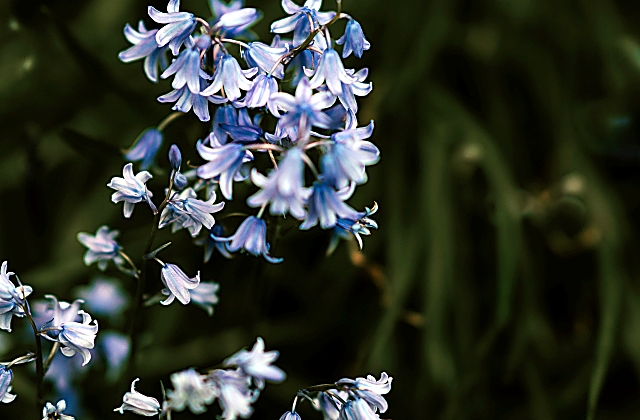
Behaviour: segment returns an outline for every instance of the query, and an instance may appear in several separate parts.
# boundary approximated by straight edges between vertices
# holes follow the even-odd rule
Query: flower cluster
[[[271,364],[278,358],[278,351],[264,351],[264,341],[259,337],[251,351],[241,350],[224,361],[223,365],[235,369],[215,369],[202,374],[192,368],[172,374],[170,378],[173,388],[168,390],[162,404],[155,398],[143,395],[135,390],[136,379],[132,382],[131,391],[124,395],[122,405],[114,410],[122,414],[127,411],[144,416],[168,416],[172,412],[180,412],[187,408],[194,414],[204,413],[209,405],[217,399],[222,411],[222,418],[229,420],[249,417],[253,411],[251,404],[256,401],[266,381],[275,382],[282,382],[287,375],[279,368]]]
[[[300,420],[299,414],[295,412],[297,402],[299,397],[311,400],[315,409],[322,412],[325,420],[380,420],[379,414],[387,412],[388,403],[383,396],[391,390],[392,377],[383,372],[379,381],[369,374],[366,378],[358,378],[354,379],[344,378],[332,384],[316,386],[300,390],[294,401],[292,409],[281,416],[280,420]],[[311,398],[311,393],[317,393],[316,398]]]
[[[244,0],[234,0],[228,4],[220,0],[210,0],[211,17],[206,19],[180,9],[180,0],[170,0],[165,13],[149,6],[147,15],[161,27],[149,31],[141,21],[136,31],[130,24],[125,27],[125,36],[133,45],[119,54],[124,63],[143,58],[146,75],[152,81],[171,78],[172,91],[157,98],[161,102],[174,102],[173,110],[184,113],[192,110],[202,122],[213,120],[210,134],[195,145],[204,163],[173,182],[162,209],[160,227],[171,225],[173,231],[184,228],[195,238],[204,226],[208,231],[205,254],[208,260],[213,249],[218,249],[226,257],[239,250],[277,264],[283,259],[271,256],[264,210],[277,217],[290,215],[299,222],[300,229],[309,229],[315,226],[352,235],[362,247],[361,235],[378,226],[373,220],[363,225],[361,220],[373,212],[359,212],[347,203],[358,185],[367,182],[366,167],[378,162],[379,150],[367,139],[372,135],[373,123],[360,127],[358,120],[358,104],[356,98],[369,95],[373,85],[367,81],[368,69],[346,68],[342,60],[352,55],[360,58],[370,46],[359,23],[341,10],[321,11],[322,0],[308,0],[301,7],[290,0],[282,0],[282,8],[289,15],[271,24],[272,40],[268,44],[256,40],[251,28],[262,15],[257,9],[244,7]],[[125,165],[124,178],[115,177],[108,185],[115,190],[113,202],[125,201],[124,215],[130,217],[135,203],[146,202],[155,213],[156,207],[145,184],[151,175],[144,170],[152,165],[163,140],[164,121],[156,128],[146,129],[125,155],[126,160],[140,163],[141,172],[135,175],[130,164]],[[246,198],[247,206],[259,209],[257,215],[247,215],[234,234],[225,237],[211,214],[222,210],[224,203],[214,204],[217,187],[225,200],[233,200],[234,183],[249,181],[258,189]],[[340,20],[346,20],[345,32],[335,41],[331,39],[331,28]],[[314,180],[305,180],[305,167],[309,168]],[[171,174],[179,174],[179,163]],[[287,74],[293,84],[284,83]]]

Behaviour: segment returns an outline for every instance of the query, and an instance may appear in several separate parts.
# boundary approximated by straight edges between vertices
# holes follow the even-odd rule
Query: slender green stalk
[[[39,414],[42,411],[44,399],[44,374],[45,372],[43,362],[42,344],[38,329],[32,316],[28,304],[25,300],[25,304],[22,308],[30,324],[34,334],[36,349],[36,370],[37,392],[36,406]]]

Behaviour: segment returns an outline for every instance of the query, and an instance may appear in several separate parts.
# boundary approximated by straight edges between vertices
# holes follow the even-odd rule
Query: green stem
[[[30,310],[28,303],[26,301],[22,308],[30,324],[34,334],[36,349],[36,370],[37,392],[37,397],[36,402],[38,413],[42,412],[44,397],[44,374],[43,357],[41,340],[38,329],[32,316]]]

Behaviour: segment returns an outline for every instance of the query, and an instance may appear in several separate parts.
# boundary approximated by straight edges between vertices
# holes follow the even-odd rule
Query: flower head
[[[119,234],[119,230],[112,230],[107,226],[103,225],[97,229],[95,236],[84,232],[77,233],[77,238],[80,243],[88,249],[84,255],[84,263],[88,266],[96,262],[101,271],[105,270],[109,261],[113,261],[117,265],[121,265],[125,262],[118,252],[122,247],[114,240]]]
[[[301,418],[299,414],[295,412],[287,411],[281,416],[280,420],[301,420]]]
[[[226,420],[235,420],[237,417],[246,418],[250,417],[253,411],[251,403],[255,401],[255,394],[249,389],[250,381],[250,377],[246,376],[244,372],[236,370],[228,370],[216,369],[210,373],[207,378],[207,382],[214,391],[215,395],[219,398],[220,405],[223,410],[222,417]]]
[[[263,389],[265,380],[273,382],[282,382],[286,377],[286,373],[279,368],[271,365],[279,356],[279,351],[274,351],[264,352],[265,345],[262,338],[258,337],[256,342],[251,351],[241,350],[228,358],[223,363],[224,366],[236,366],[249,376],[253,378],[259,389]]]
[[[337,52],[331,48],[329,48],[324,51],[319,63],[311,80],[310,83],[311,88],[317,88],[325,82],[329,90],[333,95],[337,96],[342,94],[342,84],[350,84],[354,82],[353,76],[348,75],[344,68],[343,64]]]
[[[10,393],[11,389],[11,383],[13,378],[13,374],[11,369],[7,369],[4,365],[0,365],[0,402],[5,403],[9,403],[13,401],[16,397],[16,395]]]
[[[227,98],[232,101],[239,99],[241,95],[240,90],[248,91],[251,87],[253,83],[246,77],[253,77],[258,72],[258,68],[252,68],[248,70],[242,70],[234,57],[228,54],[224,54],[218,62],[213,78],[213,83],[200,93],[204,96],[209,96],[215,94],[224,88],[225,93]]]
[[[315,182],[312,188],[312,193],[307,203],[308,211],[307,216],[299,229],[308,229],[316,225],[319,221],[322,228],[325,229],[331,228],[336,225],[338,218],[355,219],[358,213],[354,209],[344,202],[352,195],[355,188],[355,183],[340,190],[336,191],[334,187],[321,180]]]
[[[187,405],[193,414],[199,414],[206,411],[205,405],[211,404],[214,400],[216,396],[215,391],[209,384],[205,382],[205,378],[193,369],[183,371],[172,374],[170,378],[174,389],[167,392],[168,403],[171,409],[178,411],[183,411]]]
[[[254,256],[263,256],[269,263],[278,263],[284,260],[281,258],[275,258],[269,254],[269,245],[266,241],[266,223],[263,219],[253,216],[249,216],[239,226],[235,234],[228,238],[213,237],[218,241],[224,241],[231,242],[227,245],[227,249],[233,253],[241,249]]]
[[[202,52],[207,50],[211,42],[210,37],[206,35],[201,35],[194,38],[189,38],[186,44],[187,46],[160,76],[164,79],[176,74],[172,84],[173,89],[180,89],[186,85],[192,93],[198,94],[201,89],[201,79],[208,76],[201,71],[202,56]]]
[[[337,44],[342,45],[344,44],[342,55],[343,59],[347,57],[352,53],[359,58],[361,58],[364,51],[370,49],[370,44],[365,37],[361,26],[355,19],[350,19],[346,26],[344,35],[336,41]]]
[[[200,275],[199,271],[194,278],[189,278],[176,264],[164,264],[161,270],[161,279],[166,288],[162,292],[169,297],[160,303],[164,305],[169,305],[176,298],[183,304],[185,305],[189,303],[191,299],[189,291],[196,288],[200,282]]]
[[[386,394],[390,391],[393,378],[388,376],[386,372],[382,372],[380,379],[376,380],[372,375],[368,375],[366,379],[361,377],[354,379],[344,378],[335,383],[337,385],[347,388],[357,397],[356,401],[361,399],[369,405],[372,412],[376,411],[383,413],[387,410],[388,404],[382,395]],[[361,402],[351,408],[357,412],[368,413]],[[369,418],[367,417],[355,417],[358,418]]]
[[[216,294],[219,289],[219,284],[214,282],[200,282],[198,286],[195,289],[191,290],[191,302],[205,310],[209,316],[212,316],[214,311],[214,307],[219,301],[218,297]]]
[[[151,18],[158,23],[165,24],[155,35],[156,43],[161,47],[168,45],[174,55],[178,55],[178,52],[181,46],[188,38],[192,33],[196,26],[195,16],[191,13],[185,12],[179,12],[180,0],[170,0],[167,9],[167,13],[161,12],[156,9],[152,6],[148,6],[148,13]]]
[[[275,64],[281,59],[284,54],[288,53],[289,48],[285,47],[278,47],[270,46],[260,42],[253,42],[248,44],[248,48],[243,50],[242,54],[249,67],[256,67],[265,73],[269,73]],[[284,76],[284,65],[280,62],[272,74],[277,78],[281,80]]]
[[[72,356],[77,352],[81,354],[83,359],[83,366],[87,364],[91,358],[91,354],[88,350],[93,348],[96,335],[98,331],[98,325],[97,320],[93,320],[93,326],[91,316],[81,310],[77,313],[82,316],[82,323],[76,322],[66,322],[61,324],[58,340],[62,346],[61,350],[64,355],[68,357]]]
[[[197,174],[200,178],[209,179],[219,176],[220,189],[223,195],[226,199],[231,200],[233,192],[233,182],[238,176],[242,168],[243,164],[253,160],[253,156],[251,152],[243,148],[242,144],[236,143],[229,143],[225,145],[216,144],[209,148],[199,141],[196,145],[197,150],[201,157],[209,162],[201,166],[197,170]],[[215,136],[211,143],[215,143]]]
[[[160,404],[156,398],[146,396],[135,390],[135,385],[139,378],[136,378],[131,385],[131,391],[126,393],[123,397],[123,405],[113,410],[123,415],[125,410],[131,411],[136,414],[144,416],[153,416],[160,413]]]
[[[268,178],[261,174],[254,168],[251,174],[251,178],[254,184],[262,189],[247,199],[247,203],[253,207],[257,207],[270,203],[270,213],[274,215],[283,215],[288,211],[296,218],[301,219],[306,216],[304,205],[310,193],[309,189],[304,188],[303,171],[304,167],[303,158],[304,153],[301,148],[295,147],[288,150],[277,169],[272,171]]]
[[[282,7],[290,16],[277,21],[273,22],[271,26],[271,32],[280,34],[294,31],[294,44],[297,45],[301,43],[311,31],[309,17],[312,21],[314,26],[324,25],[330,21],[335,16],[335,12],[318,12],[322,4],[322,0],[307,0],[303,6],[298,6],[290,0],[282,0]]]
[[[11,332],[11,321],[13,314],[20,317],[24,316],[24,312],[22,308],[25,304],[26,297],[30,295],[33,289],[29,286],[25,285],[20,285],[17,287],[11,282],[10,277],[15,273],[6,271],[9,263],[5,260],[0,268],[0,329]]]
[[[134,204],[144,201],[148,203],[154,213],[156,213],[157,209],[151,200],[152,194],[148,189],[145,184],[152,176],[149,172],[143,171],[134,176],[133,171],[133,165],[129,163],[124,166],[123,173],[123,178],[117,177],[113,177],[111,181],[107,184],[108,187],[117,190],[112,195],[112,202],[117,203],[124,200],[124,214],[125,218],[129,218],[133,212]]]
[[[163,228],[169,224],[173,225],[172,230],[175,231],[181,228],[188,229],[192,237],[196,236],[204,225],[207,229],[211,229],[215,222],[214,218],[211,214],[221,211],[224,206],[224,202],[213,204],[216,198],[215,192],[211,194],[210,200],[204,201],[197,199],[197,195],[192,188],[188,188],[170,199],[166,207],[164,208],[160,219],[159,228]]]
[[[167,64],[165,54],[167,47],[159,46],[156,40],[156,35],[159,30],[147,30],[143,21],[141,20],[138,25],[137,32],[131,25],[126,24],[124,31],[125,36],[129,42],[134,45],[119,53],[118,57],[121,61],[126,63],[144,58],[144,70],[147,78],[153,82],[158,82],[158,68],[165,69]]]
[[[140,134],[134,143],[133,147],[124,155],[125,160],[132,162],[141,162],[140,167],[141,170],[145,170],[152,166],[155,160],[157,154],[163,143],[163,134],[155,128],[148,128]]]

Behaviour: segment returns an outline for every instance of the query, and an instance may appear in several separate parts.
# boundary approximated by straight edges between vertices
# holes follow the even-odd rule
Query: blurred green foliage
[[[267,348],[281,350],[280,364],[290,375],[283,385],[269,387],[256,405],[255,419],[280,418],[299,387],[385,370],[395,377],[387,418],[472,419],[629,419],[640,415],[640,269],[638,232],[640,217],[640,33],[640,3],[602,0],[433,0],[427,1],[343,0],[344,9],[361,22],[372,47],[360,61],[350,57],[348,66],[369,67],[375,90],[362,101],[361,122],[376,119],[373,141],[381,148],[382,162],[369,170],[370,179],[354,199],[357,209],[378,200],[380,229],[365,241],[364,254],[344,243],[330,259],[323,256],[329,239],[325,232],[288,232],[275,246],[272,254],[285,257],[285,263],[273,267],[251,257],[216,258],[202,269],[204,278],[221,282],[221,302],[212,318],[191,307],[149,308],[146,315],[147,330],[136,369],[141,391],[159,397],[157,381],[184,367],[214,365],[239,348],[251,345],[256,335],[265,337]],[[106,183],[122,169],[120,154],[144,128],[155,125],[171,110],[154,99],[169,90],[169,83],[150,84],[137,64],[123,65],[116,54],[128,46],[121,32],[124,24],[144,17],[148,3],[164,10],[166,1],[86,0],[9,0],[0,3],[0,255],[40,297],[51,292],[68,301],[75,286],[86,284],[96,271],[83,266],[76,234],[106,223],[122,231],[122,241],[134,256],[142,251],[151,219],[141,207],[130,222],[122,219],[120,206],[112,205]],[[83,384],[85,419],[111,418],[131,378],[106,386],[99,365]],[[193,145],[209,128],[188,115],[167,129],[168,143],[180,143],[186,159],[197,159]],[[17,402],[0,408],[3,418],[29,418],[35,391],[26,370],[16,371]],[[192,246],[187,235],[162,233],[162,239],[174,241],[171,257],[192,273],[201,265],[202,250]],[[246,1],[266,13],[257,30],[266,38],[269,22],[283,15],[278,1]],[[0,332],[3,361],[22,352],[17,335]],[[183,0],[184,8],[205,13],[205,1]],[[162,174],[156,174],[152,188],[162,188]],[[302,417],[319,416],[304,406]]]

